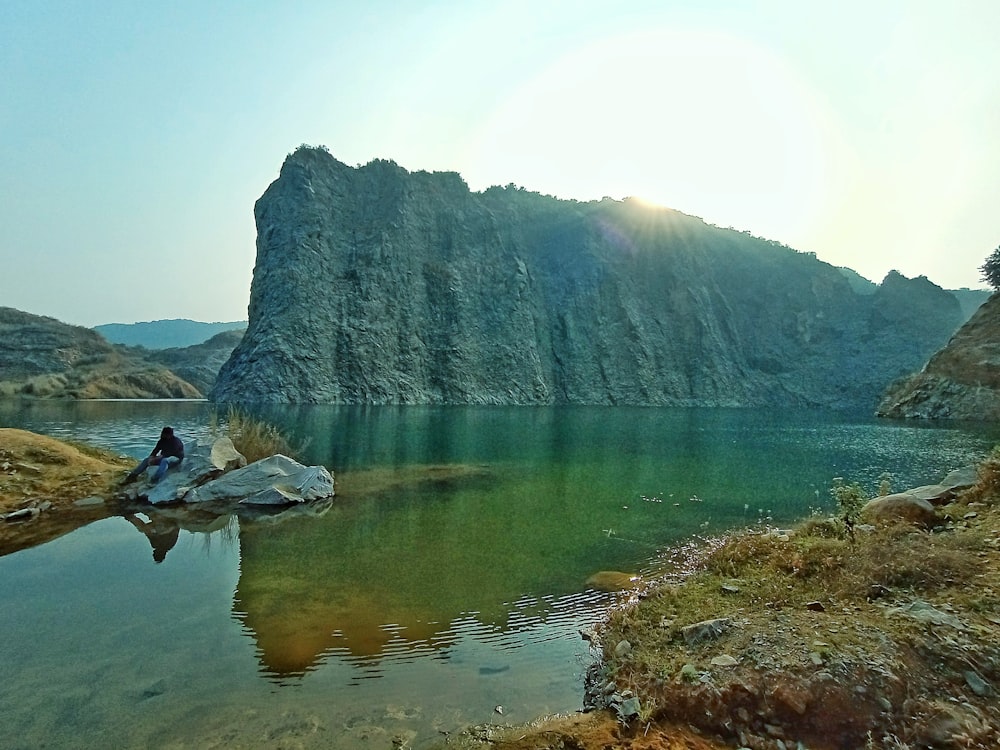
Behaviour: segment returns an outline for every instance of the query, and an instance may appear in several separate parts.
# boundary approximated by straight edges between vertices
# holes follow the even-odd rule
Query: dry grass
[[[292,447],[285,435],[275,426],[255,417],[235,407],[230,406],[225,417],[221,419],[213,413],[210,423],[210,430],[213,435],[225,435],[231,439],[235,447],[250,463],[276,454],[280,454],[293,458],[301,454],[305,446]]]

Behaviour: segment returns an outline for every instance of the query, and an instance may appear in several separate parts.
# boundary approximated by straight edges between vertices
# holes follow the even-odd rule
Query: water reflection
[[[169,551],[176,545],[180,532],[180,525],[175,520],[165,518],[154,512],[153,517],[149,518],[139,514],[128,514],[123,517],[138,530],[146,536],[152,548],[152,556],[155,563],[162,563]]]
[[[261,412],[286,430],[294,443],[310,442],[303,460],[333,469],[338,493],[332,503],[265,515],[241,510],[220,515],[189,508],[126,507],[133,520],[107,519],[43,546],[0,557],[0,623],[8,649],[8,679],[0,682],[6,737],[23,737],[20,747],[73,746],[84,731],[117,747],[224,746],[389,747],[396,732],[415,731],[412,747],[427,746],[460,726],[489,720],[500,702],[515,722],[579,707],[581,665],[587,650],[576,631],[599,616],[610,595],[591,590],[585,581],[601,570],[635,571],[659,565],[658,549],[756,520],[758,512],[772,511],[776,521],[792,520],[827,502],[831,477],[848,476],[870,487],[884,470],[894,474],[894,487],[924,485],[985,454],[997,440],[996,427],[893,424],[850,415],[771,411],[579,408],[280,407]],[[141,458],[162,424],[173,424],[186,438],[207,439],[212,406],[196,402],[0,402],[0,423],[70,439],[83,439]],[[307,740],[297,733],[304,724],[316,730]]]
[[[540,559],[580,554],[571,548],[579,539],[531,517],[531,509],[522,506],[517,514],[495,514],[494,509],[504,496],[498,475],[484,467],[434,465],[395,471],[346,472],[339,491],[345,493],[324,517],[308,523],[290,522],[276,529],[244,524],[240,531],[241,572],[234,599],[234,613],[254,635],[264,672],[277,676],[302,675],[333,654],[369,671],[381,660],[430,655],[445,659],[458,639],[475,632],[500,647],[518,642],[506,636],[556,617],[573,616],[594,603],[595,592],[581,594],[584,579],[569,573],[573,583],[554,597],[551,578],[538,565]]]

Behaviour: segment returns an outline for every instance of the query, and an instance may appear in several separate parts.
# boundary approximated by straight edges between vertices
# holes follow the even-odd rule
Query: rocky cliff
[[[879,416],[903,418],[938,418],[984,420],[1000,420],[1000,295],[993,295],[954,336],[943,349],[933,355],[921,371],[895,382],[887,391],[878,407]]]
[[[815,405],[871,408],[887,382],[916,367],[945,342],[962,321],[956,298],[925,280],[891,275],[873,294],[859,295],[838,269],[780,244],[708,225],[698,218],[628,200],[581,203],[539,195],[512,186],[473,193],[456,173],[411,173],[386,160],[351,169],[322,149],[301,148],[287,158],[279,176],[254,206],[259,236],[246,335],[224,367],[210,397],[218,401],[255,402],[728,405]]]

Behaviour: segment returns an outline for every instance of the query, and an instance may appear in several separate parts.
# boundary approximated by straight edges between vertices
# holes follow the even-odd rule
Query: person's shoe
[[[137,480],[137,475],[131,472],[119,481],[123,485],[129,484]]]

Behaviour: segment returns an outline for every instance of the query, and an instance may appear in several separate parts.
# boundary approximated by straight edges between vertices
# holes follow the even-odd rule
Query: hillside
[[[872,409],[886,384],[923,363],[961,325],[961,309],[955,297],[927,281],[892,274],[876,289],[861,295],[839,269],[777,243],[709,225],[698,218],[632,201],[566,202],[510,186],[473,194],[457,173],[411,173],[387,160],[352,169],[321,149],[301,148],[287,158],[279,176],[255,205],[258,238],[247,333],[224,368],[210,397],[217,401],[272,402],[540,404],[622,404],[700,406],[790,405]]]
[[[201,398],[212,385],[219,366],[228,357],[240,336],[239,331],[224,334],[189,351],[183,349],[152,353],[140,348],[129,348],[111,344],[94,330],[66,324],[49,317],[34,315],[9,308],[0,308],[0,397],[25,396],[45,398]],[[189,375],[196,384],[186,380]]]
[[[879,404],[877,413],[882,417],[988,420],[1000,420],[1000,295],[993,295],[954,336],[943,349],[932,356],[923,369],[892,384]]]
[[[222,322],[201,322],[185,319],[170,319],[127,324],[121,323],[110,323],[94,327],[108,342],[130,346],[140,346],[152,350],[184,348],[204,343],[219,333],[234,330],[242,330],[246,328],[246,321]]]
[[[194,386],[203,394],[207,394],[214,385],[219,371],[243,337],[244,329],[238,328],[217,333],[205,342],[187,347],[173,348],[151,351],[146,355],[149,360],[161,364]]]

